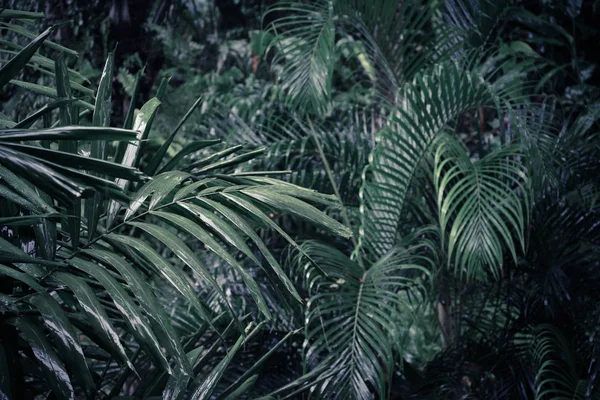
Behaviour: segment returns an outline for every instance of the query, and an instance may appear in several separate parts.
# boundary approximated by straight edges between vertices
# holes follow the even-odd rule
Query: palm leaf
[[[278,56],[282,59],[289,59],[292,63],[288,64],[281,77],[284,85],[288,92],[290,101],[299,108],[311,112],[322,112],[330,95],[333,66],[334,59],[333,55],[335,28],[333,17],[333,0],[320,0],[311,4],[299,4],[295,2],[286,2],[274,7],[271,12],[281,11],[290,12],[294,14],[279,19],[274,27],[275,32],[281,31],[286,32],[286,36],[278,38],[280,52]]]
[[[519,334],[515,339],[516,345],[522,348],[523,354],[528,354],[535,369],[535,400],[554,399],[575,399],[596,398],[587,391],[588,382],[580,378],[574,353],[565,337],[556,327],[548,324],[541,324]]]
[[[426,291],[423,284],[432,266],[429,261],[414,254],[418,247],[406,249],[397,248],[374,264],[367,270],[329,246],[308,242],[303,248],[328,275],[328,280],[309,278],[309,286],[316,293],[311,297],[307,313],[305,356],[307,366],[311,369],[320,369],[322,365],[334,373],[313,389],[325,397],[369,399],[375,394],[385,398],[390,392],[385,378],[393,368],[394,358],[393,351],[397,336],[395,324],[402,303],[397,291],[409,290]]]
[[[510,147],[490,153],[482,159],[473,163],[469,160],[463,148],[455,140],[447,139],[440,144],[436,151],[434,179],[438,197],[439,220],[442,233],[447,236],[448,262],[452,265],[456,274],[470,279],[484,277],[488,271],[498,280],[502,271],[503,253],[502,245],[509,249],[514,261],[517,262],[517,253],[513,238],[515,234],[523,250],[525,249],[525,230],[529,215],[528,196],[523,165],[517,161],[520,152]]]
[[[377,143],[370,156],[370,163],[365,173],[365,178],[362,189],[362,223],[356,255],[365,257],[372,262],[392,248],[395,243],[401,214],[404,210],[411,183],[421,162],[430,149],[431,144],[453,119],[469,108],[484,105],[505,105],[506,97],[519,83],[514,79],[518,72],[499,77],[494,83],[486,82],[485,77],[480,74],[481,69],[467,70],[455,63],[445,63],[440,65],[430,74],[419,76],[403,89],[403,104],[395,110],[387,125],[378,135]]]

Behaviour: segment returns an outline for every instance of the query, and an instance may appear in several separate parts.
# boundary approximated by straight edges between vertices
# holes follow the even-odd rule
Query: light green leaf
[[[161,103],[157,98],[153,98],[144,104],[134,120],[133,130],[138,132],[136,136],[136,141],[128,144],[121,162],[122,166],[132,167],[136,166],[136,162],[141,143],[148,135],[154,115]],[[113,200],[108,206],[106,227],[110,228],[112,225],[116,216],[120,209],[120,204]],[[127,184],[130,181],[119,178],[116,182],[120,188],[125,189]]]

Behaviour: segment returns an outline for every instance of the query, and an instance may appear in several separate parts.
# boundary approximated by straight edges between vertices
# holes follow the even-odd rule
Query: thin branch
[[[323,150],[322,146],[311,121],[309,119],[308,122],[314,140],[319,152],[325,168],[328,177],[333,188],[335,194],[339,202],[341,209],[341,214],[345,225],[350,229],[350,221],[340,193],[338,189],[337,184],[334,178],[332,170],[328,162]],[[354,235],[350,237],[355,248],[357,247],[357,243],[356,239]],[[361,264],[362,267],[362,261]]]

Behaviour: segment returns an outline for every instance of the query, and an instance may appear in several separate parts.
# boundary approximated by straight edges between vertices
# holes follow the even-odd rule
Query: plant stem
[[[350,221],[348,216],[347,211],[343,203],[341,195],[338,189],[337,184],[334,178],[332,170],[328,162],[323,150],[322,146],[311,121],[308,120],[312,135],[319,152],[325,168],[328,177],[333,188],[335,194],[338,199],[341,208],[341,212],[344,223],[350,229]],[[356,249],[357,245],[356,238],[352,234],[351,239],[354,246]]]

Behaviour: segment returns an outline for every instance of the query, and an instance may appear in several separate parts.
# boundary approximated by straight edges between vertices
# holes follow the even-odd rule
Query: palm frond
[[[401,84],[411,79],[418,70],[430,64],[436,58],[441,59],[440,47],[432,44],[433,35],[427,29],[436,10],[432,5],[423,6],[415,1],[391,1],[359,2],[343,0],[321,0],[315,3],[306,3],[295,1],[280,2],[270,10],[289,14],[274,21],[271,28],[276,35],[276,43],[279,51],[277,61],[285,61],[281,77],[285,88],[289,91],[291,102],[298,109],[311,112],[325,112],[331,95],[331,82],[337,56],[334,45],[336,29],[340,29],[361,43],[365,51],[356,54],[368,56],[369,61],[366,74],[386,104],[395,104],[396,91]]]
[[[567,340],[557,328],[547,323],[533,327],[528,331],[520,333],[515,339],[515,343],[523,349],[524,354],[528,354],[535,369],[535,400],[554,399],[577,399],[596,398],[597,393],[593,394],[587,391],[588,382],[580,377],[580,373],[577,369],[576,355]]]
[[[502,273],[503,247],[509,249],[515,264],[517,260],[517,250],[512,236],[516,236],[523,250],[525,249],[525,231],[529,215],[528,194],[523,166],[517,160],[520,154],[515,147],[509,147],[492,153],[474,163],[469,160],[463,148],[455,140],[449,139],[441,142],[436,151],[434,179],[438,198],[439,222],[443,236],[447,236],[447,254],[449,266],[454,269],[456,275],[464,276],[469,280],[485,277],[488,273],[498,279]]]
[[[320,281],[309,278],[309,287],[316,293],[311,297],[307,312],[306,339],[304,348],[306,364],[309,369],[318,369],[325,365],[333,374],[315,387],[315,392],[329,398],[347,398],[370,399],[375,394],[384,397],[389,393],[388,380],[393,368],[394,359],[393,350],[399,334],[395,326],[402,303],[398,291],[426,291],[425,282],[432,267],[428,259],[414,255],[418,248],[396,249],[381,259],[367,270],[338,251],[328,246],[315,243],[306,243],[303,249],[328,275],[328,279]]]
[[[330,95],[332,75],[334,64],[334,43],[335,29],[333,8],[335,3],[330,0],[319,0],[310,4],[301,4],[293,1],[281,3],[273,8],[272,13],[280,10],[293,13],[278,20],[274,28],[274,33],[285,32],[284,36],[278,36],[276,40],[280,49],[279,57],[291,61],[284,70],[281,77],[284,86],[288,91],[290,100],[298,108],[318,113],[324,111],[326,103]]]
[[[387,125],[378,135],[377,144],[370,155],[370,163],[365,172],[365,177],[361,191],[362,201],[361,228],[358,247],[354,256],[365,257],[372,262],[392,248],[396,240],[398,225],[415,172],[428,151],[435,138],[442,132],[450,122],[467,109],[477,106],[501,106],[506,107],[507,95],[519,85],[519,80],[514,78],[520,73],[513,73],[503,76],[492,82],[487,81],[480,68],[469,69],[454,63],[445,63],[440,65],[430,74],[419,76],[403,89],[403,104],[395,110]]]
[[[497,28],[499,21],[508,8],[508,2],[504,1],[474,0],[460,1],[454,0],[444,1],[442,17],[444,22],[441,32],[454,38],[455,43],[463,42],[461,47],[480,48],[490,43],[495,28]]]

